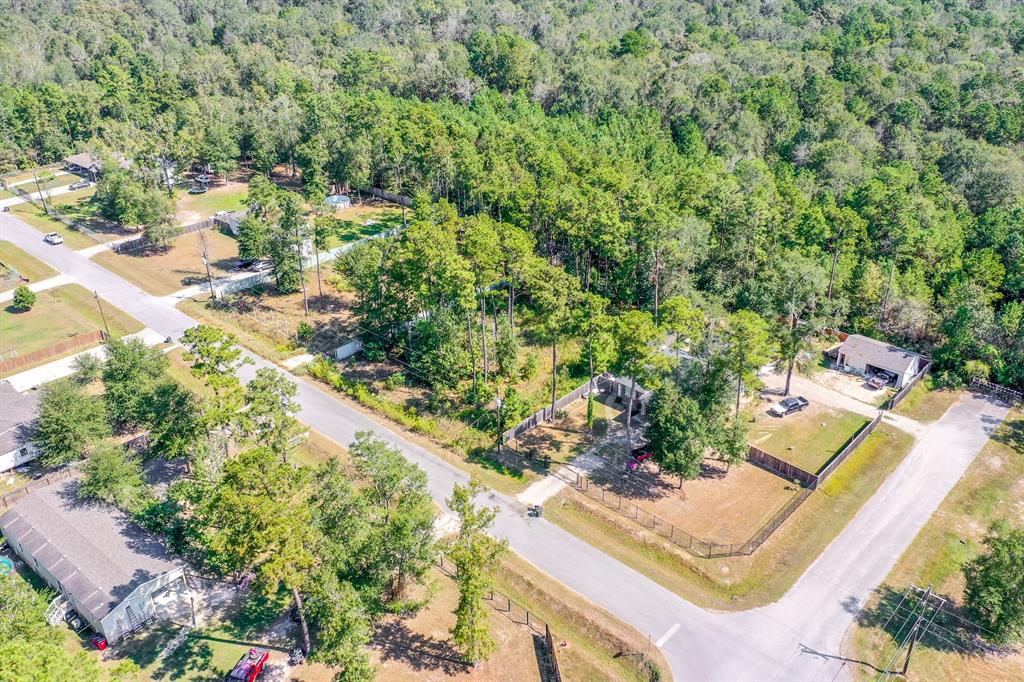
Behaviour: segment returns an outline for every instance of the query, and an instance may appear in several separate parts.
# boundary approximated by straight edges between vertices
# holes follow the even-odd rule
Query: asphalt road
[[[931,426],[904,461],[782,600],[770,606],[739,613],[716,613],[699,608],[547,521],[527,518],[522,504],[493,490],[485,494],[487,502],[501,509],[494,529],[519,555],[640,630],[661,646],[676,680],[830,680],[847,678],[846,664],[840,656],[842,639],[858,611],[961,475],[1007,412],[1005,407],[983,398],[969,397],[956,404],[941,420]],[[148,294],[67,247],[46,245],[37,230],[0,212],[0,239],[5,239],[71,277],[162,334],[175,338],[198,323],[166,302]],[[370,430],[391,443],[427,473],[432,496],[442,504],[456,483],[466,482],[467,475],[387,427],[331,397],[312,384],[293,377],[299,388],[300,419],[341,443],[351,442],[356,431]],[[249,380],[258,367],[279,367],[249,353],[255,364],[241,371],[243,380]]]

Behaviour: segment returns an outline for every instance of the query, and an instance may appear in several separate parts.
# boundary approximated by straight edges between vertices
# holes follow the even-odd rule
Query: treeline
[[[931,352],[951,381],[977,374],[1008,384],[1024,385],[1024,257],[1020,80],[1024,26],[1019,9],[974,2],[853,3],[803,0],[766,5],[751,3],[676,3],[651,8],[633,3],[548,6],[511,5],[500,13],[484,3],[339,7],[333,3],[264,4],[254,13],[240,3],[113,4],[108,14],[78,8],[60,15],[43,2],[0,18],[20,39],[0,49],[10,60],[0,79],[0,154],[8,167],[50,161],[82,146],[106,145],[155,170],[157,156],[228,172],[241,157],[264,173],[280,162],[300,168],[309,186],[380,187],[407,194],[422,192],[448,200],[464,215],[481,214],[529,232],[540,254],[619,307],[658,310],[659,301],[680,293],[710,305],[773,314],[768,296],[793,253],[811,258],[825,277],[822,311],[831,324]]]

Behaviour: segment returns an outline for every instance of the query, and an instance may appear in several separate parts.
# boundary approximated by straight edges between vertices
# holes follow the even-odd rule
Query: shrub
[[[522,380],[531,380],[536,376],[538,367],[537,355],[529,354],[523,363],[521,374]]]
[[[388,390],[392,390],[406,385],[407,381],[406,376],[401,371],[393,373],[386,378],[383,383],[384,387]]]
[[[312,324],[306,321],[301,321],[298,326],[297,331],[297,338],[300,344],[308,344],[313,341],[315,330]]]
[[[12,304],[15,309],[24,310],[29,310],[33,307],[37,300],[37,294],[22,284],[16,288],[13,295]]]

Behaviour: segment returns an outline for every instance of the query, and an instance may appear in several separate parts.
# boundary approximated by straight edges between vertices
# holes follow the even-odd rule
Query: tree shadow
[[[1005,655],[1014,651],[1013,647],[995,645],[985,641],[980,635],[979,630],[971,624],[961,606],[949,595],[933,594],[934,600],[945,600],[942,609],[932,618],[933,612],[930,608],[926,613],[931,625],[918,641],[918,645],[938,651],[968,656]],[[920,603],[920,595],[913,594],[905,599],[906,589],[897,589],[885,583],[875,590],[877,602],[858,611],[856,621],[860,627],[881,629],[892,638],[902,640],[907,634],[914,617],[923,610],[912,608]]]
[[[1012,448],[1019,454],[1024,455],[1024,417],[1020,417],[1012,420],[1004,420],[1004,428],[996,431],[992,438],[998,442],[1006,445]]]
[[[382,661],[401,661],[415,671],[438,671],[449,676],[468,672],[471,668],[449,642],[440,640],[411,631],[403,620],[395,620],[377,627],[374,643],[380,649]]]

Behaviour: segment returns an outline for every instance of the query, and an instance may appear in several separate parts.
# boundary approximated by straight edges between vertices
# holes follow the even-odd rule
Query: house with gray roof
[[[88,152],[84,152],[65,157],[64,161],[65,167],[71,172],[87,178],[92,181],[96,181],[103,170],[102,161],[98,156]],[[131,162],[120,155],[114,155],[114,159],[121,168],[126,169],[131,168]]]
[[[34,423],[38,413],[39,394],[35,389],[21,394],[6,380],[0,383],[0,473],[21,465],[39,456],[39,451],[31,439]]]
[[[914,377],[925,363],[919,354],[903,349],[888,343],[857,334],[851,334],[842,343],[837,352],[837,367],[866,376],[882,370],[892,373],[896,376],[895,384],[897,388],[902,388]]]
[[[59,594],[54,603],[62,600],[112,645],[160,617],[161,609],[156,600],[175,594],[170,588],[182,588],[184,580],[184,566],[172,558],[158,539],[132,522],[127,515],[111,505],[79,501],[77,494],[79,480],[71,477],[30,492],[0,517],[0,531],[20,558]]]

